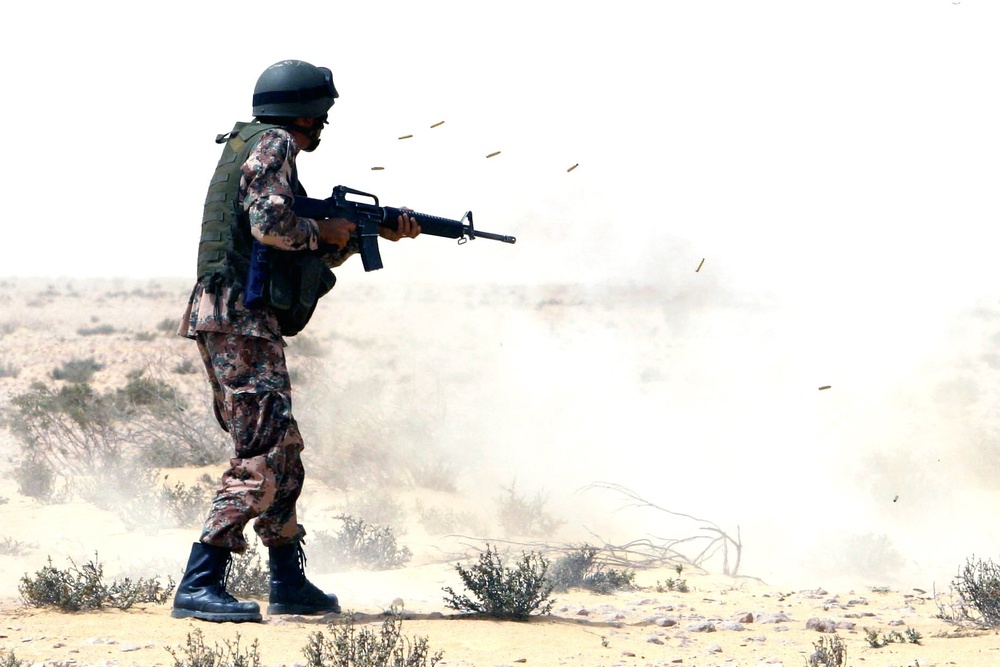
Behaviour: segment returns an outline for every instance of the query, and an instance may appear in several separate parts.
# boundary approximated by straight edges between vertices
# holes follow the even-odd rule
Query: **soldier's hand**
[[[345,248],[350,238],[351,234],[356,229],[356,224],[343,218],[325,218],[316,220],[319,231],[320,240],[323,244],[336,246],[341,249]]]
[[[397,229],[393,230],[379,226],[379,233],[381,237],[394,242],[404,238],[414,238],[420,234],[420,229],[419,225],[415,219],[410,217],[407,212],[411,209],[404,209],[404,213],[398,216],[397,221]]]

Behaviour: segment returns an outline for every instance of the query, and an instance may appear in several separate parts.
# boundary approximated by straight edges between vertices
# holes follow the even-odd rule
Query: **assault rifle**
[[[422,234],[457,239],[460,245],[475,238],[485,238],[511,244],[516,243],[516,237],[474,230],[472,212],[468,211],[461,220],[454,220],[398,208],[380,206],[377,196],[341,185],[333,188],[331,197],[322,200],[303,197],[295,197],[293,209],[298,216],[313,218],[343,218],[355,223],[361,258],[365,272],[383,268],[378,245],[378,227],[384,227],[395,231],[398,227],[398,217],[405,212],[419,225]],[[371,203],[346,198],[349,195],[371,199]]]
[[[490,233],[474,229],[472,212],[468,211],[459,221],[398,208],[379,206],[378,198],[374,195],[340,185],[333,188],[331,197],[322,200],[305,197],[295,197],[293,209],[297,216],[312,218],[343,218],[355,223],[357,229],[351,234],[357,238],[364,271],[383,269],[378,243],[378,227],[384,227],[394,230],[398,229],[398,217],[405,212],[418,223],[422,234],[458,239],[459,245],[476,238],[485,238],[512,244],[517,241],[513,236]],[[255,308],[267,302],[273,250],[254,239],[245,296],[245,304],[250,308]],[[347,195],[369,198],[371,203],[349,199]],[[278,251],[277,258],[283,257]],[[323,270],[314,266],[313,270]]]

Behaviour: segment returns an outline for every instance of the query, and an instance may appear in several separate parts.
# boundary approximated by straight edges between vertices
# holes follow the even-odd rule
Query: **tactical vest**
[[[252,242],[249,223],[238,199],[242,167],[261,134],[278,126],[259,123],[237,123],[231,133],[217,137],[218,144],[227,141],[210,184],[204,206],[201,237],[198,256],[198,279],[208,292],[218,295],[224,284],[232,288],[231,306],[243,291],[249,270]]]
[[[238,200],[242,166],[263,133],[280,126],[256,122],[246,123],[236,123],[231,133],[217,136],[217,143],[226,143],[210,184],[205,202],[198,258],[198,279],[207,291],[218,296],[225,285],[231,288],[229,303],[231,308],[245,291],[250,267],[253,244],[249,221]],[[283,335],[292,336],[299,332],[309,320],[319,299],[333,287],[335,277],[316,255],[308,252],[289,252],[268,248],[270,268],[268,298],[264,305],[271,307],[279,322]],[[298,183],[292,182],[293,190],[300,191]]]

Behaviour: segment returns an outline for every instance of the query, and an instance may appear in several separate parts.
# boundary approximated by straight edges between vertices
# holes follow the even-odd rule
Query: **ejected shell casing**
[[[444,124],[445,121],[440,121],[430,126],[432,129]]]
[[[570,172],[577,168],[579,165],[578,163],[571,166],[567,169],[567,172]]]
[[[706,259],[702,258],[696,270],[696,272],[700,272],[700,270],[702,267]]]
[[[493,157],[500,154],[500,151],[496,151],[487,155],[486,157],[489,158]]]
[[[404,135],[397,138],[401,140],[411,138],[414,136],[411,134],[406,134],[408,135]]]
[[[385,169],[383,168],[385,167],[378,166],[375,166],[371,167],[371,170],[376,171]]]

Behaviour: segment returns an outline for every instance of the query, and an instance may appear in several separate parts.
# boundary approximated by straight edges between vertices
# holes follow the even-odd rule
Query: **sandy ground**
[[[644,590],[602,596],[579,592],[559,594],[553,614],[522,623],[463,617],[447,610],[434,598],[442,583],[453,578],[449,568],[431,566],[396,572],[318,578],[318,582],[343,595],[347,607],[360,613],[355,623],[381,624],[377,616],[386,596],[372,595],[373,590],[395,591],[406,603],[403,633],[411,637],[425,636],[432,650],[444,651],[442,664],[486,666],[522,664],[545,665],[803,665],[823,634],[805,627],[810,618],[831,619],[842,626],[836,631],[847,647],[848,665],[996,665],[1000,656],[1000,639],[995,634],[955,637],[953,628],[934,618],[937,608],[926,596],[900,592],[807,591],[783,593],[760,583],[694,576],[688,593],[656,593],[655,582],[671,573],[644,572],[638,579]],[[206,644],[258,640],[261,660],[266,665],[305,663],[302,651],[310,634],[324,628],[329,618],[267,617],[261,625],[214,624],[173,620],[165,608],[66,614],[6,605],[3,616],[3,646],[24,660],[57,663],[142,665],[173,664],[165,646],[181,647],[195,629],[202,631]],[[865,627],[887,633],[893,629],[916,629],[923,637],[919,645],[893,643],[878,649],[868,646]],[[715,631],[696,631],[706,623]]]
[[[825,582],[817,575],[814,588],[794,588],[754,576],[724,577],[714,565],[684,571],[688,592],[666,590],[662,582],[679,576],[671,567],[637,570],[635,589],[602,596],[578,589],[556,594],[552,614],[525,622],[504,622],[461,614],[445,607],[443,587],[462,588],[455,567],[474,541],[435,533],[404,512],[397,528],[415,556],[405,568],[386,571],[309,572],[315,583],[339,595],[345,610],[356,613],[355,623],[380,625],[383,613],[398,598],[404,602],[403,635],[427,638],[432,651],[444,651],[441,664],[485,667],[516,664],[601,666],[678,665],[804,665],[818,642],[838,635],[847,646],[847,664],[879,666],[1000,665],[1000,635],[959,628],[938,618],[947,592],[931,590],[923,580],[877,587],[866,577]],[[263,665],[303,664],[306,639],[334,618],[266,617],[262,624],[215,624],[169,618],[169,605],[70,614],[24,606],[16,589],[22,576],[35,572],[50,557],[57,568],[98,555],[108,575],[179,575],[197,526],[130,531],[117,515],[76,499],[48,504],[20,495],[11,474],[19,447],[9,432],[3,432],[0,484],[0,538],[18,546],[0,555],[0,652],[35,665],[171,665],[168,647],[180,648],[196,629],[210,646],[239,638],[243,647],[256,640]],[[36,380],[51,383],[50,371],[63,360],[93,356],[108,366],[93,380],[96,385],[114,387],[131,367],[154,363],[166,366],[197,357],[192,345],[168,335],[142,336],[179,314],[188,286],[182,283],[6,281],[0,361],[17,369],[0,378],[2,406]],[[408,486],[395,497],[406,507],[433,504],[472,514],[483,506],[485,491],[466,487],[443,494]],[[308,480],[304,514],[312,527],[329,527],[333,513],[358,496]],[[444,366],[457,347],[423,349],[440,368],[437,383],[465,381],[496,370],[464,364]],[[336,339],[319,335],[313,341],[339,341],[343,346],[365,348],[358,319],[341,319]],[[868,645],[867,629],[880,633],[917,631],[920,643],[891,643],[879,649]],[[381,342],[387,356],[380,361],[402,373],[407,388],[405,357],[392,355],[408,342],[394,337]],[[557,320],[567,316],[554,307],[568,304],[563,293],[533,294],[532,303],[548,304],[541,317]],[[340,383],[370,381],[370,371],[344,363]],[[496,337],[517,327],[497,309],[489,309]],[[205,472],[216,476],[221,466],[170,472],[174,479],[194,480]],[[193,397],[205,390],[199,374],[176,378]],[[115,331],[106,335],[80,334],[80,330],[108,323]],[[441,389],[449,406],[468,407]],[[466,534],[497,534],[491,526],[480,533],[467,526]],[[832,632],[814,629],[815,619]],[[312,358],[303,342],[302,356]]]

